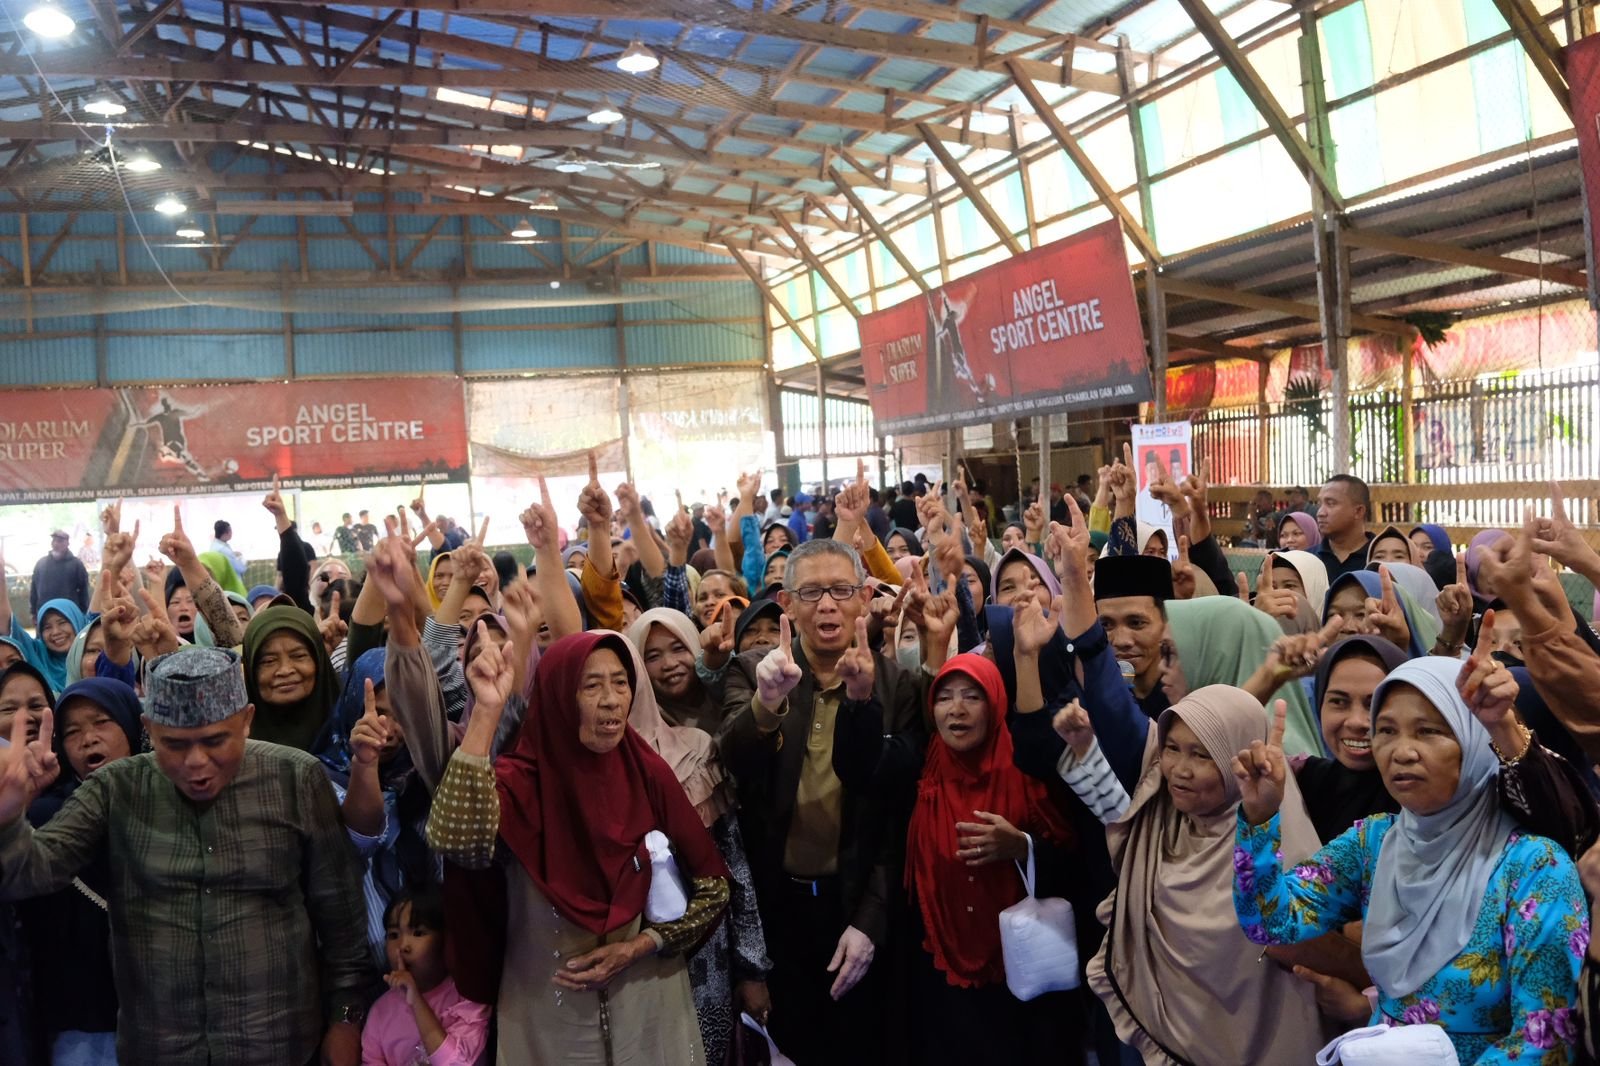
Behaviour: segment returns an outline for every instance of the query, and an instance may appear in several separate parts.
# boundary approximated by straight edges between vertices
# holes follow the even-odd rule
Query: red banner
[[[877,433],[904,433],[1039,415],[1080,407],[1141,402],[1152,396],[1138,309],[1119,225],[1112,221],[1004,261],[932,292],[859,319],[862,359]]]
[[[228,385],[0,392],[0,503],[93,499],[100,496],[222,491],[268,484],[275,473],[290,488],[339,488],[397,480],[464,480],[467,474],[467,437],[463,385],[454,377],[398,380],[336,380]]]
[[[1569,88],[1572,115],[1578,140],[1586,213],[1586,226],[1594,243],[1590,248],[1589,261],[1591,268],[1600,263],[1600,228],[1597,224],[1597,213],[1600,209],[1600,38],[1589,36],[1569,44],[1565,49],[1565,73]],[[1590,298],[1595,299],[1595,285],[1591,271]]]

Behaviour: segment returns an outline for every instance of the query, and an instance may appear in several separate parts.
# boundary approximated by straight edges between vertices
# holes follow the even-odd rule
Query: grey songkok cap
[[[242,672],[240,655],[230,650],[190,646],[156,658],[146,665],[144,712],[153,723],[174,728],[195,728],[215,724],[243,710],[249,702]]]

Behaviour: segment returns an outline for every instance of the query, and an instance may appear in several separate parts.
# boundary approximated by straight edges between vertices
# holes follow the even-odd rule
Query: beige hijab
[[[720,764],[712,737],[700,728],[669,725],[661,714],[639,648],[631,641],[625,641],[633,657],[635,677],[639,679],[629,717],[629,724],[657,752],[673,771],[704,825],[708,828],[735,806],[733,783],[725,774]]]
[[[1147,1063],[1192,1063],[1198,1066],[1312,1063],[1324,1040],[1312,987],[1262,957],[1262,949],[1244,937],[1232,901],[1235,826],[1240,794],[1229,765],[1235,753],[1267,735],[1267,715],[1258,701],[1238,688],[1216,685],[1197,690],[1164,713],[1148,735],[1142,773],[1126,816],[1107,828],[1111,857],[1118,870],[1118,886],[1097,912],[1109,934],[1088,968],[1089,984],[1106,1004],[1119,1038],[1141,1051]],[[1227,801],[1216,813],[1192,819],[1172,807],[1160,770],[1160,750],[1174,719],[1181,718],[1205,746],[1221,770]],[[1283,861],[1286,867],[1314,854],[1319,842],[1290,773],[1281,812]]]

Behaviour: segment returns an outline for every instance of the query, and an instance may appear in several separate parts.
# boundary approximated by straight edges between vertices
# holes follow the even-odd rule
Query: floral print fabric
[[[1395,998],[1380,987],[1372,1024],[1439,1024],[1448,1033],[1462,1063],[1483,1066],[1511,1063],[1563,1066],[1574,1061],[1578,1037],[1577,980],[1590,936],[1587,904],[1573,861],[1558,845],[1543,837],[1513,833],[1489,882],[1471,940],[1459,955],[1411,995]],[[1394,825],[1394,815],[1378,815],[1359,822],[1287,874],[1280,867],[1278,817],[1258,826],[1251,826],[1240,812],[1234,861],[1234,902],[1244,932],[1255,944],[1284,944],[1308,939],[1365,916],[1370,885],[1384,837]]]

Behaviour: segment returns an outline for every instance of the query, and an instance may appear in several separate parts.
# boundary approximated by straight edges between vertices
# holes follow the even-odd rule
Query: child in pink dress
[[[362,1036],[362,1066],[475,1066],[485,1058],[492,1007],[464,999],[446,970],[444,909],[436,889],[400,894],[390,904],[385,915],[387,954],[391,972],[384,977],[391,989],[376,1001],[369,1014]]]

